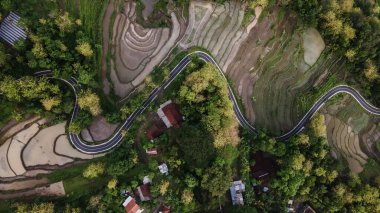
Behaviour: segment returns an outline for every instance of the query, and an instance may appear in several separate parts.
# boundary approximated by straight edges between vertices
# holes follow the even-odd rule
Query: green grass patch
[[[380,166],[377,161],[371,158],[372,159],[369,159],[366,165],[364,166],[364,170],[360,173],[360,177],[366,182],[369,182],[374,178],[378,176],[380,176]]]
[[[298,106],[300,107],[300,111],[304,114],[310,109],[315,102],[329,90],[335,86],[338,85],[339,82],[336,76],[337,75],[331,75],[326,82],[320,86],[316,88],[314,88],[308,93],[306,93],[300,97],[297,101],[298,101]]]
[[[8,201],[1,201],[0,204],[0,212],[4,213],[13,212],[11,207],[11,203]]]
[[[77,198],[86,195],[92,194],[92,192],[96,191],[104,187],[108,180],[107,178],[103,177],[101,177],[93,179],[87,179],[80,175],[69,179],[64,180],[63,183],[66,194],[68,196],[72,198]]]
[[[63,180],[74,177],[80,175],[82,175],[84,169],[87,167],[88,163],[82,163],[84,164],[79,164],[55,171],[45,176],[52,182],[55,182]]]
[[[68,13],[74,16],[78,16],[78,14],[79,16],[78,11],[79,13],[78,8],[76,4],[76,0],[64,0],[60,3],[62,3],[65,11],[70,12]]]
[[[277,22],[280,23],[282,22],[285,15],[286,11],[285,7],[281,7],[281,8],[278,14]]]
[[[379,139],[376,143],[376,147],[378,152],[380,152],[380,141]]]

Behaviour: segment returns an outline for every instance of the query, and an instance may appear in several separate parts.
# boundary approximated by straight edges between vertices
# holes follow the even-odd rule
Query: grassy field
[[[300,111],[304,114],[310,109],[315,102],[316,101],[329,90],[338,84],[338,80],[336,76],[334,75],[330,75],[332,76],[328,77],[327,81],[320,86],[316,88],[315,88],[311,91],[310,92],[303,95],[298,99],[298,104],[300,107]]]
[[[93,179],[87,179],[85,178],[81,175],[72,178],[66,179],[63,182],[66,194],[66,196],[68,196],[72,198],[78,198],[85,195],[90,195],[94,193],[91,193],[101,189],[102,188],[106,185],[109,178],[101,177]]]
[[[365,182],[369,182],[375,178],[375,177],[380,176],[380,165],[373,159],[369,159],[368,163],[365,166],[363,172],[360,173],[360,175]]]
[[[84,164],[79,164],[75,165],[62,169],[55,171],[47,175],[42,175],[45,176],[52,182],[55,182],[63,180],[70,178],[75,177],[82,174],[83,170],[87,167],[88,163],[82,163]]]
[[[96,44],[95,48],[96,56],[94,62],[99,71],[101,60],[102,50],[101,46],[102,42],[102,36],[101,34],[102,30],[102,26],[103,16],[109,1],[110,0],[62,0],[60,4],[63,4],[63,8],[70,13],[75,15],[76,17],[81,19],[84,28],[85,34],[90,36],[91,40]]]

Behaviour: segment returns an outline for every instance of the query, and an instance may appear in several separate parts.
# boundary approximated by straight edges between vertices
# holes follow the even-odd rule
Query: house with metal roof
[[[244,205],[243,192],[245,192],[245,187],[244,183],[240,180],[239,181],[235,181],[231,183],[230,190],[231,198],[233,206],[234,205]]]
[[[9,44],[13,46],[15,42],[21,39],[26,39],[27,35],[25,31],[18,23],[21,17],[11,11],[8,16],[6,16],[0,25],[0,38]]]

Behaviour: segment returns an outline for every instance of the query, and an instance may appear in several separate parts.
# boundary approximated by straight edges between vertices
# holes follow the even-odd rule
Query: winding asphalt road
[[[115,132],[111,138],[101,144],[93,145],[88,144],[80,138],[77,134],[69,133],[69,138],[74,147],[83,153],[92,154],[96,154],[106,152],[117,146],[122,140],[121,132],[129,129],[136,117],[144,112],[147,107],[156,99],[158,95],[164,91],[171,83],[187,66],[191,60],[191,55],[195,55],[204,61],[213,64],[217,69],[222,77],[227,81],[227,79],[221,69],[212,57],[204,51],[196,51],[189,54],[182,59],[170,73],[168,80],[159,87],[153,90],[145,102],[131,114]],[[288,132],[276,138],[278,140],[286,140],[302,131],[305,126],[316,112],[332,97],[340,93],[346,93],[350,95],[367,111],[376,115],[380,115],[380,109],[372,105],[363,98],[358,91],[348,86],[342,85],[333,88],[318,100],[294,128]],[[253,133],[257,133],[257,131],[244,117],[238,105],[238,103],[231,87],[228,84],[229,97],[233,104],[233,109],[237,119],[242,126]],[[75,105],[70,120],[70,124],[77,116],[79,108],[77,102],[77,90],[81,90],[80,85],[73,76],[69,80],[59,79],[65,82],[73,89],[75,96]],[[47,70],[34,73],[36,76],[52,78],[52,72]]]

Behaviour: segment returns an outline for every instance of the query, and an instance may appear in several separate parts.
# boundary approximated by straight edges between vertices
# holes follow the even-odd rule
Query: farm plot
[[[377,124],[377,116],[373,116],[369,114],[364,110],[361,107],[352,97],[346,95],[342,97],[344,98],[337,99],[335,103],[334,102],[326,107],[326,112],[333,116],[334,118],[338,119],[346,124],[350,128],[352,132],[355,132],[358,136],[360,148],[368,157],[374,158],[380,160],[380,156],[376,149],[376,141],[380,139],[380,129],[376,128]]]
[[[363,169],[363,167],[367,162],[368,157],[362,150],[360,146],[359,134],[354,131],[350,126],[342,121],[336,117],[329,118],[327,123],[328,135],[329,142],[333,150],[337,157],[344,158],[347,162],[350,170],[356,173],[360,173]]]
[[[136,4],[133,2],[124,3],[124,11],[117,14],[113,28],[112,49],[113,56],[111,62],[111,66],[110,75],[114,88],[116,94],[121,97],[125,96],[135,87],[140,84],[159,62],[161,62],[175,44],[180,35],[180,25],[175,14],[171,12],[172,29],[166,28],[145,29],[135,22],[136,16],[135,10]]]
[[[200,46],[210,51],[224,71],[226,71],[228,66],[232,61],[236,54],[241,44],[247,37],[251,28],[253,27],[251,23],[247,28],[242,27],[242,22],[244,15],[244,5],[237,1],[233,1],[227,2],[223,5],[219,5],[198,1],[191,1],[189,8],[189,17],[188,26],[185,33],[180,42],[179,46],[186,49],[193,46]],[[255,24],[261,12],[258,8],[256,18],[251,22]]]
[[[297,104],[298,98],[307,92],[322,73],[328,70],[334,73],[339,65],[336,63],[337,59],[333,57],[328,57],[323,55],[315,62],[314,66],[310,66],[304,61],[306,50],[303,42],[305,34],[296,33],[290,26],[284,26],[282,33],[275,28],[276,32],[271,39],[267,40],[264,46],[264,54],[256,58],[257,62],[251,69],[252,74],[258,76],[252,91],[253,97],[252,105],[255,116],[255,124],[260,128],[268,130],[274,134],[278,135],[291,129],[299,120],[304,114],[297,109]],[[288,25],[293,21],[287,20]]]
[[[0,180],[21,179],[27,177],[34,177],[39,174],[44,173],[54,165],[55,167],[74,162],[75,160],[90,159],[101,156],[103,155],[87,155],[79,152],[72,147],[65,134],[65,123],[60,124],[43,129],[43,125],[47,123],[47,119],[37,119],[25,121],[15,125],[3,133],[8,136],[7,141],[0,146]],[[109,129],[113,132],[112,127],[107,127],[103,134],[106,134]],[[96,126],[95,128],[101,128],[101,126]]]

